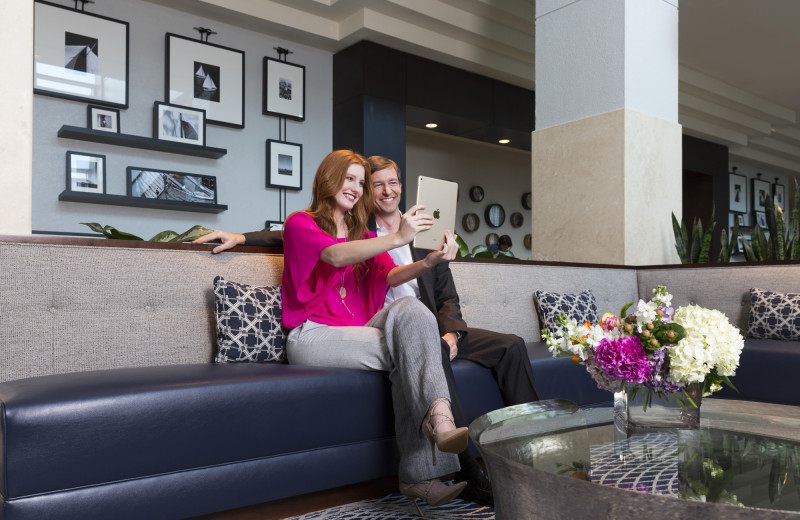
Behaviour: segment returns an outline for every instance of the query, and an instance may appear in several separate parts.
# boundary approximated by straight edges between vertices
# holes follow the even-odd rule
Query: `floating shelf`
[[[127,134],[123,134],[67,125],[63,125],[58,132],[58,137],[136,148],[194,156],[204,158],[217,159],[227,154],[227,149],[187,144]]]
[[[137,207],[206,213],[219,213],[228,209],[228,205],[211,204],[192,202],[175,201],[124,196],[120,195],[79,192],[69,190],[65,190],[59,194],[58,200],[63,201],[90,203],[133,207]]]

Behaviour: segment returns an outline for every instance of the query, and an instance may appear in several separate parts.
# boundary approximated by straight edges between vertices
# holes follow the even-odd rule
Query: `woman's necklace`
[[[347,292],[344,286],[344,280],[347,270],[346,272],[346,268],[343,272],[341,282],[339,293],[340,295],[341,301],[345,309],[354,317],[354,315],[351,311],[346,304],[345,299]]]

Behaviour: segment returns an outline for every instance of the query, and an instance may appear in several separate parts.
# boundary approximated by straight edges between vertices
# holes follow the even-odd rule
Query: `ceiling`
[[[796,63],[800,50],[800,0],[679,0],[679,123],[683,124],[684,133],[728,146],[732,157],[787,173],[800,174],[800,66]],[[149,0],[160,4],[334,52],[365,39],[534,90],[535,0]]]

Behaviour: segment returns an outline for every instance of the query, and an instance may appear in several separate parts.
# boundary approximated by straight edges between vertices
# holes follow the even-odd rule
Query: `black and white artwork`
[[[758,211],[755,213],[756,217],[756,222],[759,227],[766,229],[768,227],[767,223],[766,214],[767,213]]]
[[[166,33],[166,59],[165,100],[171,104],[205,110],[206,123],[237,128],[244,128],[244,100],[245,56],[244,52],[208,42],[204,42],[174,34]]]
[[[747,178],[742,175],[732,173],[729,176],[729,210],[733,212],[743,213],[747,213]]]
[[[205,146],[205,111],[174,105],[159,102],[155,102],[153,120],[154,125],[153,138],[202,146]]]
[[[219,102],[221,89],[220,71],[220,67],[207,63],[195,61],[193,69],[194,79],[194,98],[215,102]]]
[[[40,0],[35,0],[34,5],[34,93],[73,100],[86,101],[106,106],[121,108],[128,108],[129,38],[129,23]]]
[[[766,181],[759,179],[752,179],[753,201],[753,212],[762,212],[766,211],[766,204],[768,199],[772,196],[770,184]]]
[[[98,130],[102,131],[120,133],[119,110],[93,105],[87,105],[87,127],[94,130]]]
[[[267,166],[266,179],[266,187],[278,188],[290,190],[302,190],[302,145],[293,143],[269,139],[266,142],[266,162]]]
[[[84,73],[97,74],[99,71],[99,42],[97,38],[73,33],[67,31],[65,34],[65,68],[70,70]]]
[[[263,77],[263,105],[262,110],[264,114],[276,116],[301,121],[305,120],[305,70],[304,66],[265,57],[263,61],[264,66]]]
[[[154,169],[130,166],[126,169],[127,173],[127,186],[128,196],[164,200],[194,203],[217,204],[217,190],[216,177],[211,176]]]
[[[66,163],[67,189],[76,192],[94,193],[101,194],[105,193],[106,177],[105,156],[101,155],[81,152],[68,151],[66,155]]]
[[[776,183],[772,185],[773,191],[773,202],[776,209],[780,207],[783,212],[786,213],[785,200],[785,186],[776,182]]]

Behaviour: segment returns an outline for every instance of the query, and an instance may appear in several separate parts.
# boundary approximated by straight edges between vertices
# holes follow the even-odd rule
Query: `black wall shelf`
[[[58,132],[58,137],[136,148],[194,156],[204,158],[217,159],[227,154],[227,149],[173,142],[152,138],[97,130],[67,125],[63,125]]]
[[[59,194],[58,200],[63,201],[90,203],[156,209],[160,209],[206,213],[220,213],[228,209],[227,205],[153,199],[126,196],[120,195],[79,192],[69,190],[65,190]]]

